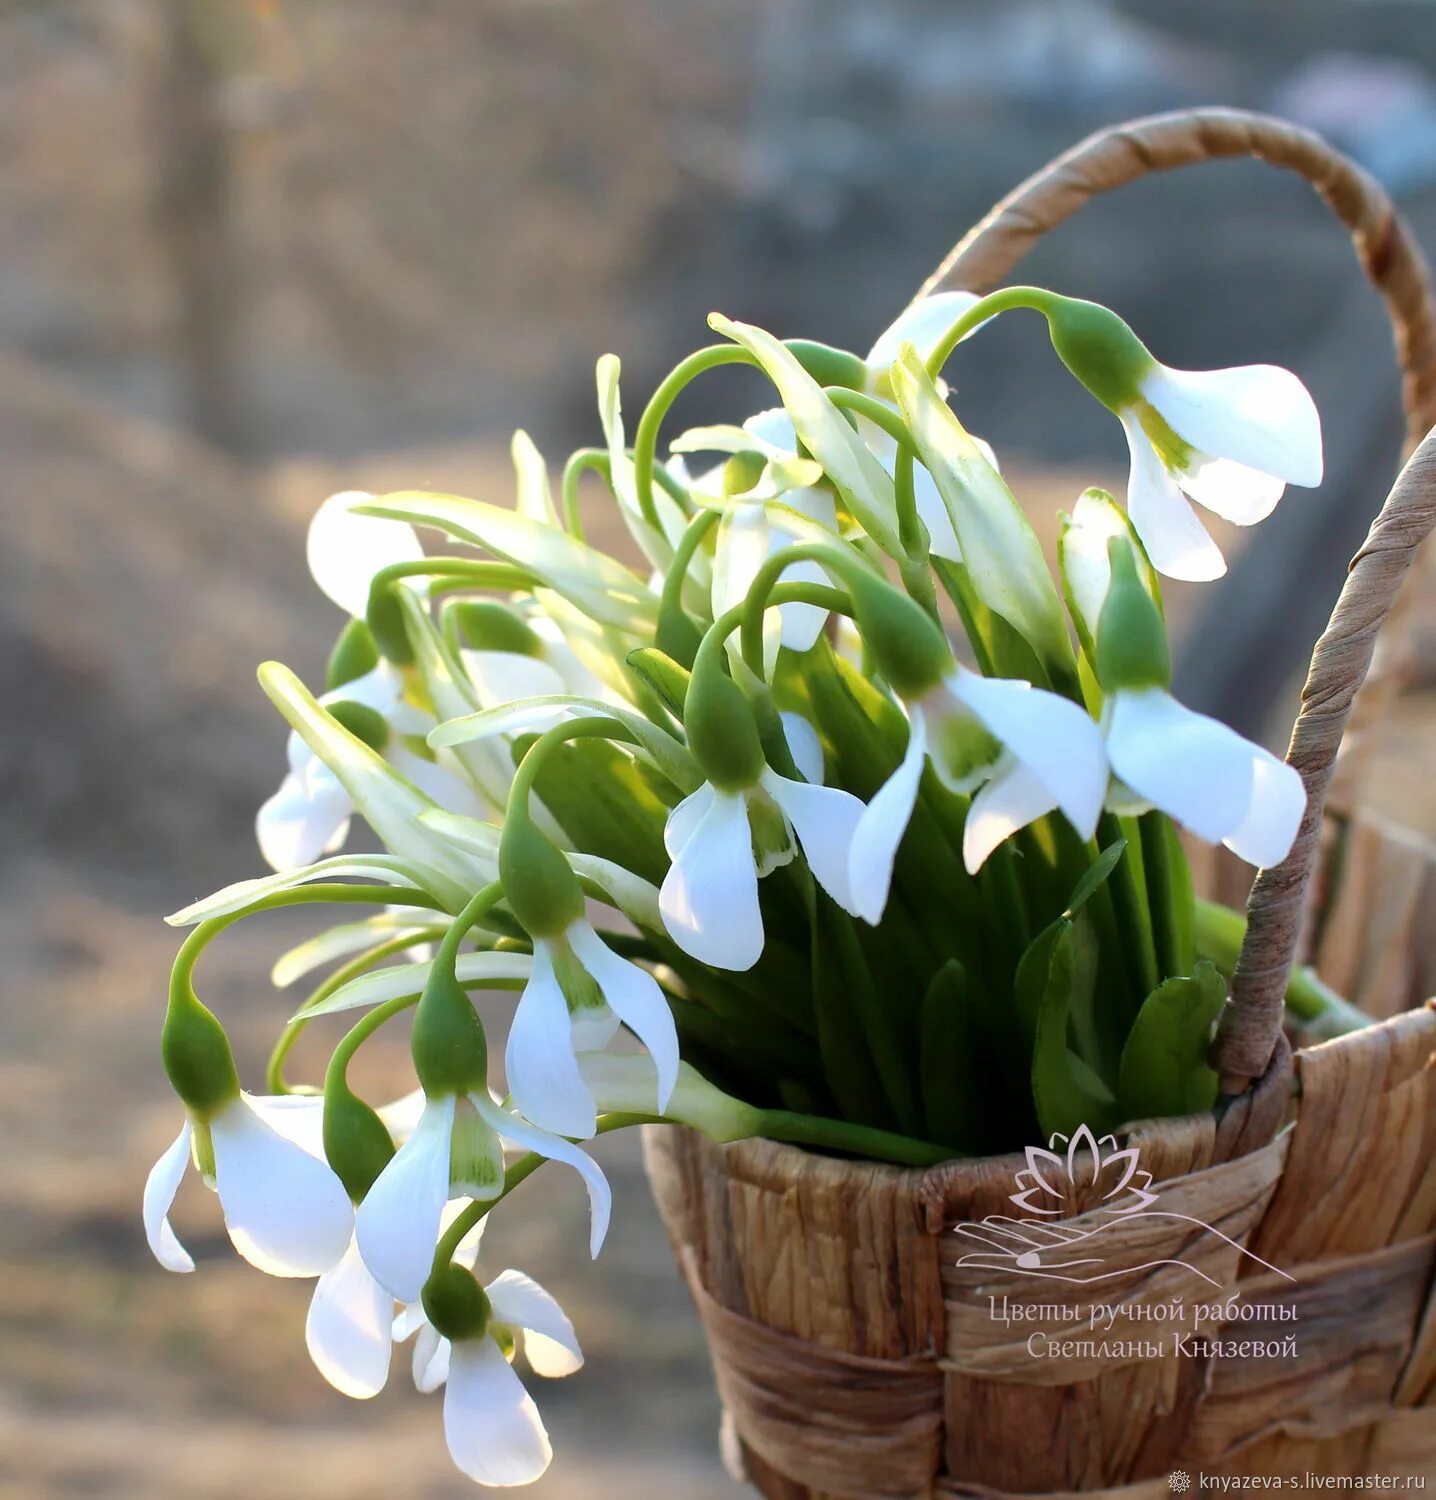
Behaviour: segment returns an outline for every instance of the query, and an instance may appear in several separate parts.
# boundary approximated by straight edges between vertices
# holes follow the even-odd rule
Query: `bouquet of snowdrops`
[[[1225,565],[1190,501],[1242,525],[1262,520],[1289,484],[1316,485],[1322,469],[1319,418],[1298,379],[1269,365],[1195,373],[1163,367],[1113,312],[1041,290],[1015,287],[985,297],[942,293],[911,306],[865,358],[713,316],[720,342],[685,359],[659,387],[627,442],[613,357],[597,366],[603,445],[573,455],[556,491],[530,439],[516,435],[517,500],[512,510],[439,493],[336,494],[314,516],[307,547],[315,582],[347,615],[319,694],[272,662],[259,680],[292,729],[284,783],[258,814],[260,850],[278,873],[232,886],[170,919],[190,929],[174,968],[161,1046],[186,1122],[145,1185],[145,1228],[163,1266],[193,1269],[166,1216],[189,1159],[215,1190],[238,1252],[270,1274],[318,1278],[306,1331],[316,1365],[341,1392],[372,1397],[386,1382],[393,1341],[415,1336],[413,1375],[422,1390],[443,1385],[446,1437],[458,1467],[483,1484],[520,1484],[544,1472],[551,1448],[514,1363],[553,1377],[582,1363],[572,1326],[550,1295],[520,1271],[480,1269],[486,1218],[547,1162],[573,1168],[588,1191],[594,1255],[610,1218],[610,1189],[584,1142],[635,1122],[679,1121],[722,1141],[758,1135],[910,1166],[1018,1147],[1035,1136],[1211,1107],[1217,1084],[1204,1059],[1241,930],[1236,914],[1196,903],[1176,825],[1264,866],[1286,855],[1305,807],[1301,779],[1279,759],[1172,699],[1160,577],[1214,579]],[[1089,488],[1062,521],[1056,577],[989,449],[952,412],[940,372],[962,339],[1014,308],[1040,313],[1066,369],[1123,424],[1132,460],[1125,504]],[[243,1092],[224,1029],[195,993],[195,961],[217,933],[252,913],[309,902],[374,909],[324,931],[277,961],[276,985],[330,970],[280,1033],[262,1093]],[[755,366],[778,403],[748,420],[658,437],[676,395],[723,365]],[[407,1027],[417,1090],[376,1108],[348,1084],[353,1055],[383,1027]],[[585,470],[598,473],[648,568],[641,574],[588,543],[576,499]],[[322,1085],[290,1082],[285,1059],[306,1027],[340,1028]],[[480,991],[520,989],[498,1091]],[[357,813],[385,852],[338,853]],[[457,547],[428,555],[415,528]]]

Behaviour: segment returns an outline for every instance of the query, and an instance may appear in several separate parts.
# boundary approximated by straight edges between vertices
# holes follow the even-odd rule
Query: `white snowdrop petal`
[[[677,852],[660,889],[660,910],[670,936],[692,957],[721,969],[741,971],[751,968],[762,953],[763,937],[757,874],[745,799],[741,795],[714,790],[705,812]]]
[[[360,1254],[378,1282],[400,1302],[417,1302],[429,1273],[444,1206],[450,1195],[451,1141],[456,1109],[454,1095],[428,1100],[414,1133],[400,1147],[370,1189],[357,1211],[356,1231]]]
[[[306,1319],[306,1344],[313,1362],[327,1381],[340,1392],[355,1399],[368,1399],[379,1393],[387,1382],[391,1349],[394,1301],[365,1267],[356,1244],[353,1240],[338,1264],[319,1278]]]
[[[345,1252],[355,1225],[352,1205],[337,1175],[322,1161],[276,1131],[242,1095],[210,1119],[218,1194],[231,1241],[246,1260],[270,1274],[289,1277],[317,1276],[335,1266]]]
[[[1146,437],[1131,419],[1123,421],[1132,460],[1126,500],[1128,515],[1156,570],[1166,576],[1187,581],[1209,581],[1223,575],[1227,569],[1222,555]]]
[[[1218,721],[1185,708],[1163,690],[1155,688],[1139,691],[1118,691],[1108,700],[1107,749],[1114,773],[1136,793],[1209,842],[1219,842],[1240,828],[1250,808],[1257,748]]]
[[[742,429],[753,441],[758,451],[771,458],[782,458],[795,456],[798,446],[797,435],[791,418],[785,408],[778,406],[760,411],[743,422]]]
[[[975,875],[992,852],[1013,833],[1055,810],[1057,802],[1042,780],[1029,769],[1014,761],[1003,767],[978,790],[969,808],[963,833],[963,858],[968,873]]]
[[[464,1475],[482,1484],[503,1487],[528,1484],[542,1476],[552,1459],[551,1446],[536,1405],[492,1338],[461,1339],[451,1352],[444,1402],[444,1433],[452,1460]]]
[[[655,1062],[659,1081],[659,1110],[665,1109],[678,1077],[679,1043],[671,1011],[653,974],[610,950],[585,919],[578,920],[564,934],[572,950],[598,985],[613,1014],[639,1038]],[[585,1083],[584,1096],[592,1106],[592,1095]]]
[[[927,730],[922,710],[915,706],[911,711],[908,743],[901,763],[868,804],[853,833],[850,854],[850,889],[855,913],[874,926],[880,921],[889,894],[895,858],[916,802],[926,756]]]
[[[874,374],[884,374],[897,358],[904,342],[912,342],[924,361],[932,354],[947,331],[980,298],[969,291],[949,291],[932,294],[909,305],[878,337],[864,362]]]
[[[148,1245],[162,1267],[173,1272],[192,1272],[195,1268],[192,1258],[179,1241],[169,1222],[168,1215],[189,1161],[193,1127],[187,1117],[178,1136],[156,1162],[147,1177],[143,1194],[143,1220]]]
[[[948,681],[948,689],[1042,784],[1084,841],[1092,837],[1100,814],[1109,779],[1106,753],[1099,727],[1080,704],[1020,680],[986,678],[972,672],[961,671]]]
[[[717,793],[710,784],[705,783],[677,804],[671,811],[665,824],[664,837],[665,848],[670,858],[674,859],[688,842],[710,808]]]
[[[425,553],[414,528],[400,521],[353,514],[350,506],[372,502],[373,495],[352,490],[331,496],[317,510],[308,529],[306,552],[310,572],[322,592],[349,615],[362,618],[367,610],[369,591],[374,575],[388,565],[421,560]]]
[[[470,784],[438,762],[417,754],[402,745],[390,746],[387,757],[395,769],[437,805],[450,812],[480,818],[489,810]]]
[[[281,1095],[246,1095],[250,1108],[274,1131],[320,1161],[326,1160],[323,1143],[323,1119],[324,1101],[322,1095],[293,1093]]]
[[[1143,383],[1143,395],[1184,442],[1196,450],[1237,463],[1294,484],[1310,487],[1321,483],[1323,471],[1321,424],[1315,403],[1299,378],[1286,369],[1269,365],[1254,365],[1207,371],[1184,371],[1157,366]]]
[[[793,781],[766,770],[762,780],[763,788],[788,818],[813,875],[836,903],[852,914],[859,915],[852,887],[851,860],[854,836],[867,809],[860,799],[845,790]]]
[[[1176,477],[1179,486],[1189,498],[1234,524],[1245,526],[1256,524],[1271,514],[1285,491],[1286,481],[1227,459],[1214,458],[1198,453]]]
[[[795,712],[786,711],[779,713],[785,740],[795,765],[807,782],[820,787],[824,781],[824,756],[821,741],[817,731],[806,717]]]
[[[532,1151],[575,1168],[583,1180],[589,1196],[591,1221],[590,1244],[591,1256],[596,1257],[606,1237],[611,1215],[612,1193],[606,1177],[596,1162],[578,1146],[558,1136],[540,1129],[498,1105],[484,1094],[470,1095],[472,1104],[486,1125],[504,1139],[523,1150]]]
[[[518,652],[464,648],[460,655],[481,706],[491,708],[532,698],[563,695],[569,690],[561,674],[546,661]]]
[[[576,1063],[569,1008],[554,971],[551,942],[541,939],[534,942],[533,974],[518,1003],[508,1035],[504,1069],[517,1111],[541,1129],[579,1138],[592,1137],[596,1126],[594,1103]]]
[[[521,1271],[507,1269],[485,1287],[495,1320],[501,1324],[524,1330],[524,1353],[534,1373],[547,1378],[560,1378],[576,1372],[583,1364],[583,1355],[571,1322],[558,1303],[546,1289]]]
[[[934,556],[955,562],[962,561],[962,550],[947,505],[930,473],[924,466],[914,464],[914,495],[916,510],[928,533],[930,551]]]
[[[1245,861],[1259,868],[1268,868],[1280,863],[1290,851],[1306,808],[1306,792],[1300,776],[1294,768],[1258,747],[1254,760],[1251,801],[1246,817],[1238,827],[1223,840],[1224,844]]]
[[[442,1386],[448,1377],[452,1347],[450,1340],[441,1336],[427,1321],[419,1330],[412,1356],[412,1375],[416,1389],[421,1393],[428,1394]]]
[[[302,778],[291,773],[284,778],[276,792],[261,805],[256,815],[256,835],[262,857],[273,870],[284,872],[312,863],[330,847],[337,833],[346,828],[352,809],[352,802],[342,786],[332,781],[315,796]]]

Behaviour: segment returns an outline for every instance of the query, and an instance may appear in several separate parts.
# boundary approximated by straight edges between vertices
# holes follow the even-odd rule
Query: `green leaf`
[[[1191,976],[1169,978],[1152,991],[1142,1006],[1123,1051],[1119,1077],[1118,1098],[1123,1121],[1207,1111],[1216,1100],[1218,1077],[1206,1064],[1212,1029],[1226,999],[1226,984],[1214,965],[1204,960],[1196,964]]]
[[[1127,846],[1125,839],[1118,839],[1104,849],[1078,880],[1063,915],[1069,918],[1074,917],[1086,904],[1113,872]]]
[[[656,622],[658,599],[635,575],[614,560],[556,527],[541,525],[513,511],[454,495],[402,490],[380,496],[364,506],[354,506],[354,513],[387,517],[434,528],[526,570],[591,618],[632,633],[649,634]]]
[[[642,647],[628,653],[626,660],[633,669],[653,690],[663,704],[681,723],[690,672],[657,647]]]
[[[851,512],[882,550],[897,559],[905,554],[897,533],[897,516],[893,480],[856,431],[784,343],[760,328],[711,314],[710,327],[748,350],[773,382],[801,441],[825,471]]]
[[[1018,990],[1030,1007],[1035,1001],[1036,1019],[1031,1078],[1039,1124],[1044,1135],[1068,1134],[1084,1123],[1098,1135],[1115,1125],[1112,1092],[1089,1066],[1068,1047],[1069,1016],[1076,1002],[1089,996],[1096,978],[1096,949],[1087,924],[1061,918],[1035,940],[1019,967]]]
[[[951,958],[936,972],[927,989],[921,1011],[919,1065],[926,1138],[971,1154],[981,1150],[988,1123],[986,1102],[991,1084],[986,1055],[988,1050],[974,1008],[978,1002],[961,963]]]

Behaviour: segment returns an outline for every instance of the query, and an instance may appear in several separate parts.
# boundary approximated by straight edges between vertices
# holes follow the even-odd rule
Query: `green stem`
[[[1161,821],[1166,815],[1153,810],[1138,817],[1142,857],[1159,979],[1186,973],[1181,952],[1180,923],[1176,907],[1177,891],[1170,863],[1170,852]]]
[[[764,1110],[759,1113],[759,1126],[755,1133],[765,1138],[838,1151],[878,1161],[913,1167],[927,1167],[953,1159],[954,1153],[948,1148],[868,1126],[781,1110]]]
[[[1043,311],[1055,300],[1052,294],[1040,288],[1019,286],[1001,289],[979,300],[957,319],[931,353],[926,363],[929,376],[935,380],[958,343],[984,321],[1010,309],[1021,308]]]
[[[558,746],[572,740],[588,738],[601,738],[633,744],[638,742],[634,733],[619,721],[611,717],[595,715],[561,722],[544,732],[528,749],[518,767],[510,787],[508,806],[508,816],[527,817],[528,799],[537,776],[549,754]]]
[[[1122,937],[1124,958],[1135,991],[1133,1014],[1157,985],[1157,964],[1149,917],[1133,868],[1131,840],[1106,883],[1111,895],[1118,930]],[[1106,848],[1119,839],[1127,840],[1116,815],[1104,811],[1098,824],[1097,841],[1099,847]]]
[[[698,376],[711,369],[730,364],[756,364],[754,357],[736,344],[723,344],[699,350],[682,361],[661,383],[650,399],[642,415],[635,435],[633,454],[635,491],[642,516],[653,526],[659,526],[653,491],[658,431],[664,418],[682,389]]]

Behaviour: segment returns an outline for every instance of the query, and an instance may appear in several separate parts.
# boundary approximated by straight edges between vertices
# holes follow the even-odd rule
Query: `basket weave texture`
[[[1388,644],[1403,628],[1397,591],[1436,511],[1436,322],[1424,261],[1384,193],[1369,177],[1306,131],[1232,110],[1203,110],[1153,118],[1099,133],[1009,195],[955,250],[925,287],[991,288],[1038,238],[1095,195],[1149,172],[1220,157],[1252,155],[1305,175],[1352,232],[1363,268],[1388,305],[1403,369],[1410,459],[1357,558],[1313,661],[1288,757],[1308,787],[1309,817],[1288,861],[1251,879],[1221,850],[1194,862],[1199,889],[1249,906],[1248,936],[1213,1055],[1226,1091],[1214,1114],[1132,1124],[1117,1134],[1151,1176],[1152,1210],[1124,1217],[1098,1205],[1114,1184],[1087,1152],[1052,1222],[1072,1236],[1100,1229],[1097,1267],[1061,1279],[1004,1254],[981,1255],[967,1232],[992,1215],[1025,1216],[1012,1202],[1028,1160],[1020,1155],[956,1162],[924,1172],[836,1160],[763,1140],[718,1147],[691,1132],[649,1126],[644,1151],[656,1198],[707,1334],[723,1403],[728,1457],[769,1500],[923,1500],[959,1496],[1093,1496],[1138,1500],[1199,1488],[1199,1476],[1436,1476],[1436,1003],[1420,1003],[1435,987],[1436,852],[1423,841],[1365,819],[1359,805],[1361,758],[1394,694],[1401,651],[1384,647],[1338,763],[1337,751],[1384,620]],[[1327,981],[1382,1022],[1309,1048],[1282,1031],[1282,994],[1299,944]],[[1334,777],[1341,811],[1322,815]]]

